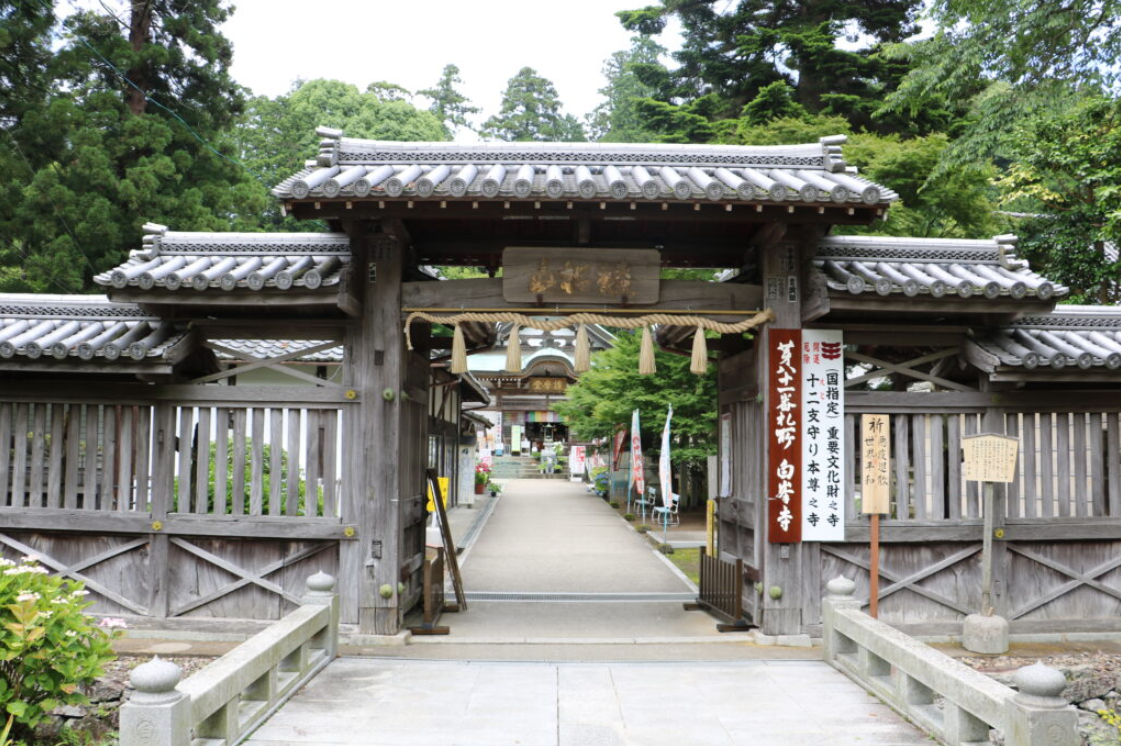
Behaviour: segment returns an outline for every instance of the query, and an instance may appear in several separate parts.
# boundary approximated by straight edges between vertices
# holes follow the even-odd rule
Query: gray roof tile
[[[390,142],[344,138],[338,130],[317,130],[324,136],[318,157],[272,190],[283,199],[481,199],[749,201],[885,205],[898,197],[893,191],[859,177],[843,160],[840,147],[845,137],[830,137],[808,145],[774,146],[686,145],[577,143],[444,143]]]
[[[349,238],[342,233],[212,233],[168,231],[165,226],[146,224],[142,249],[133,252],[127,262],[94,278],[95,283],[105,288],[150,290],[156,288],[174,291],[236,290],[293,289],[313,290],[337,285],[351,258]]]
[[[831,292],[855,295],[874,294],[882,296],[971,297],[1051,300],[1061,298],[1069,292],[1067,288],[1051,282],[1032,271],[1027,262],[1015,256],[1016,240],[1015,236],[998,236],[988,240],[938,239],[868,236],[828,236],[819,242],[813,263],[818,276]]]
[[[1121,306],[1057,306],[1052,313],[1025,317],[1014,323],[980,335],[971,343],[987,354],[980,357],[987,361],[990,372],[997,367],[1020,368],[1030,370],[1049,367],[1057,370],[1067,368],[1086,370],[1094,369],[1116,371],[1121,377]]]

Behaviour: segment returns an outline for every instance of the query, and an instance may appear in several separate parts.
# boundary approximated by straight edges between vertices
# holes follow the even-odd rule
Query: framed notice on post
[[[729,412],[720,416],[720,430],[719,453],[720,463],[718,495],[722,497],[732,496],[732,416]]]
[[[861,422],[860,455],[862,469],[861,480],[862,514],[886,514],[890,512],[890,453],[891,441],[889,416],[878,414],[876,415],[862,415]]]
[[[969,481],[1011,483],[1015,480],[1019,441],[1017,437],[995,434],[979,434],[962,437],[964,464],[964,478]]]

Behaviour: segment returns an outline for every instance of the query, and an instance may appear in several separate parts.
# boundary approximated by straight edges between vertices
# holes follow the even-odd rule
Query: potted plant
[[[475,489],[475,494],[481,495],[485,493],[486,487],[490,477],[490,471],[485,464],[477,464],[475,471],[475,477],[474,481]]]
[[[492,497],[496,497],[502,490],[502,486],[496,482],[491,481],[487,483],[486,488],[489,492]]]

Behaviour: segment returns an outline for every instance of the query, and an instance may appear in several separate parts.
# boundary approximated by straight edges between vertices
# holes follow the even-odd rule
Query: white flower
[[[72,591],[69,595],[75,598],[89,595],[89,592],[83,589]]]
[[[48,619],[53,615],[53,611],[49,611],[40,612],[40,617],[44,619]]]
[[[16,601],[20,603],[28,601],[36,601],[41,598],[39,594],[34,592],[28,591],[21,591],[21,593],[17,596]]]
[[[0,557],[0,567],[13,567],[16,563],[6,558]]]
[[[51,603],[56,604],[63,604],[67,602],[67,599],[63,597],[56,597],[51,599]]]
[[[99,627],[110,629],[127,629],[127,624],[124,619],[118,618],[103,618],[99,623]]]
[[[78,633],[74,630],[68,630],[64,633],[66,637],[76,637]]]
[[[40,559],[39,555],[34,554],[30,554],[22,557],[22,563],[37,563]]]
[[[9,576],[21,574],[29,572],[31,568],[23,566],[20,566],[5,570],[3,574]]]
[[[41,566],[23,566],[27,572],[34,574],[41,574],[46,575],[50,572],[45,568]]]

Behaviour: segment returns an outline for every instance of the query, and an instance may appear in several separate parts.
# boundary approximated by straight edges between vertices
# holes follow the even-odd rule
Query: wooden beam
[[[762,288],[757,285],[679,280],[661,280],[658,303],[644,306],[635,306],[633,310],[653,313],[665,309],[687,310],[699,312],[709,311],[758,310],[762,303]],[[488,279],[484,278],[438,282],[408,282],[403,284],[402,297],[403,308],[485,308],[490,309],[512,307],[522,308],[525,304],[512,304],[505,301],[502,289],[502,279]],[[552,310],[571,308],[589,308],[587,303],[574,304],[549,304],[540,310],[543,315]]]
[[[1054,303],[1029,299],[1022,300],[948,297],[937,299],[911,298],[901,295],[881,296],[874,294],[853,295],[844,291],[834,291],[829,294],[829,309],[831,314],[849,311],[891,314],[935,314],[939,316],[964,315],[999,315],[997,321],[1008,322],[1020,316],[1035,313],[1049,313],[1054,307]]]
[[[306,386],[240,386],[173,384],[148,385],[144,384],[91,384],[80,390],[48,383],[23,383],[0,394],[0,401],[16,401],[113,404],[138,404],[162,402],[200,404],[208,403],[230,405],[240,404],[299,405],[314,408],[332,407],[355,404],[361,397],[358,391],[352,398],[346,391]]]

